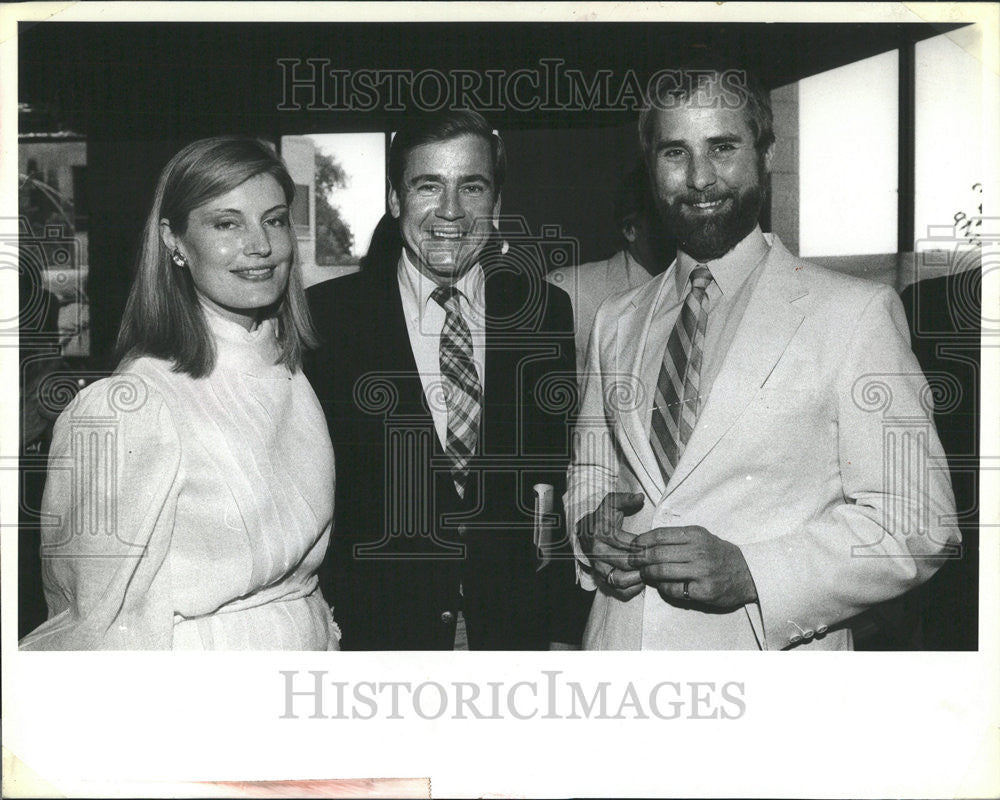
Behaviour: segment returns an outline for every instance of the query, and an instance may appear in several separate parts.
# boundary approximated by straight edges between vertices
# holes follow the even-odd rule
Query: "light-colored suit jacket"
[[[647,341],[650,321],[664,303],[673,270],[631,292],[610,298],[597,312],[565,503],[572,537],[578,520],[595,509],[609,491],[642,492],[643,510],[624,519],[623,530],[635,534],[662,526],[699,525],[742,548],[760,601],[723,614],[672,605],[651,588],[625,603],[598,587],[583,644],[588,649],[851,649],[850,618],[874,604],[899,595],[928,578],[959,542],[947,465],[930,415],[933,399],[909,344],[908,330],[900,300],[890,288],[832,272],[792,256],[775,237],[736,334],[669,485],[665,486],[647,435],[654,392],[640,378],[646,348],[662,352],[666,342]],[[593,578],[582,569],[580,582],[593,589]],[[576,544],[578,561],[587,562]]]
[[[573,306],[577,367],[577,374],[582,377],[584,373],[588,343],[592,327],[598,308],[609,296],[627,291],[642,285],[649,281],[653,276],[623,249],[606,260],[558,268],[548,273],[546,279],[569,294]]]

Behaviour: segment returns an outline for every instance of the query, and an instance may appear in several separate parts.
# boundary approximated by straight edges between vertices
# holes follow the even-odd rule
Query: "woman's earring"
[[[175,248],[172,253],[171,257],[174,263],[178,266],[182,268],[187,267],[187,262],[184,256],[180,252],[178,248]]]

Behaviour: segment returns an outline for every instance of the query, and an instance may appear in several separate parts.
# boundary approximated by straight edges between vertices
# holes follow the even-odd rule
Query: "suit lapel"
[[[505,313],[503,309],[503,293],[497,290],[496,282],[488,270],[485,274],[484,302],[485,308],[485,321],[483,383],[481,390],[482,402],[479,433],[480,439],[478,446],[479,454],[495,452],[499,443],[494,438],[497,434],[491,409],[497,401],[497,393],[510,382],[510,378],[504,379],[502,363],[500,363],[502,354],[498,348],[496,322]]]
[[[373,373],[380,373],[398,389],[399,403],[394,414],[423,417],[430,423],[431,416],[425,404],[423,390],[413,353],[396,275],[396,263],[382,265],[385,269],[372,276],[370,287],[372,299],[365,312],[368,319],[372,342],[377,343],[375,350],[378,354],[367,371]],[[381,309],[383,313],[372,313],[373,309]]]
[[[793,259],[776,239],[763,267],[764,271],[749,301],[740,324],[698,420],[696,428],[683,453],[667,489],[668,495],[678,488],[691,473],[706,457],[741,415],[774,368],[802,321],[803,315],[791,303],[806,293],[796,279]]]
[[[522,363],[522,356],[532,357],[531,349],[521,349],[516,342],[523,341],[517,334],[522,327],[526,331],[532,330],[532,319],[519,320],[519,312],[523,310],[529,294],[520,275],[497,268],[503,257],[499,252],[489,252],[481,258],[485,279],[484,301],[486,310],[483,401],[480,432],[482,442],[480,453],[512,452],[516,446],[518,417],[524,413],[523,400],[519,395],[518,381],[524,379],[517,366]]]
[[[654,387],[645,385],[643,378],[644,355],[649,342],[649,331],[652,320],[660,307],[673,273],[668,268],[659,279],[650,283],[648,292],[643,292],[626,313],[619,318],[617,327],[615,373],[612,380],[626,383],[623,393],[616,393],[624,408],[619,414],[622,437],[621,445],[635,454],[634,470],[647,496],[660,500],[665,489],[659,465],[649,440],[647,418],[651,412]]]

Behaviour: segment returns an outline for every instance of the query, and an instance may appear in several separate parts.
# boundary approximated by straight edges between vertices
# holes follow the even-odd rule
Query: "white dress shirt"
[[[412,351],[427,403],[431,413],[437,435],[444,448],[447,441],[447,407],[443,396],[440,363],[440,340],[446,317],[446,310],[430,296],[438,284],[418,270],[409,259],[404,248],[399,262],[397,274],[403,310]],[[485,300],[484,271],[478,262],[453,284],[458,293],[459,310],[471,334],[473,345],[473,359],[479,379],[482,396],[485,397]]]
[[[415,363],[419,373],[424,394],[442,448],[446,448],[448,416],[442,389],[442,377],[440,369],[440,341],[447,314],[444,308],[431,297],[438,284],[413,266],[404,248],[399,263],[397,273],[403,310]],[[473,344],[473,360],[480,384],[481,397],[485,397],[485,274],[478,262],[453,284],[457,291],[459,310],[470,331]],[[464,616],[459,609],[454,650],[469,650]]]

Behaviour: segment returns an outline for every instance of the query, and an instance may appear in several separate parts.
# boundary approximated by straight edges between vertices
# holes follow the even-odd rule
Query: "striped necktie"
[[[707,289],[714,279],[706,265],[698,264],[690,276],[691,285],[677,321],[670,334],[660,368],[652,413],[650,440],[666,485],[669,481],[696,424],[700,404],[700,375],[708,311]]]
[[[459,498],[464,498],[468,476],[468,464],[477,447],[481,405],[481,389],[473,358],[473,345],[470,331],[460,312],[458,302],[459,292],[452,286],[436,287],[431,296],[446,312],[446,319],[441,333],[439,359],[447,408],[447,427],[446,452],[452,462],[451,473]]]

